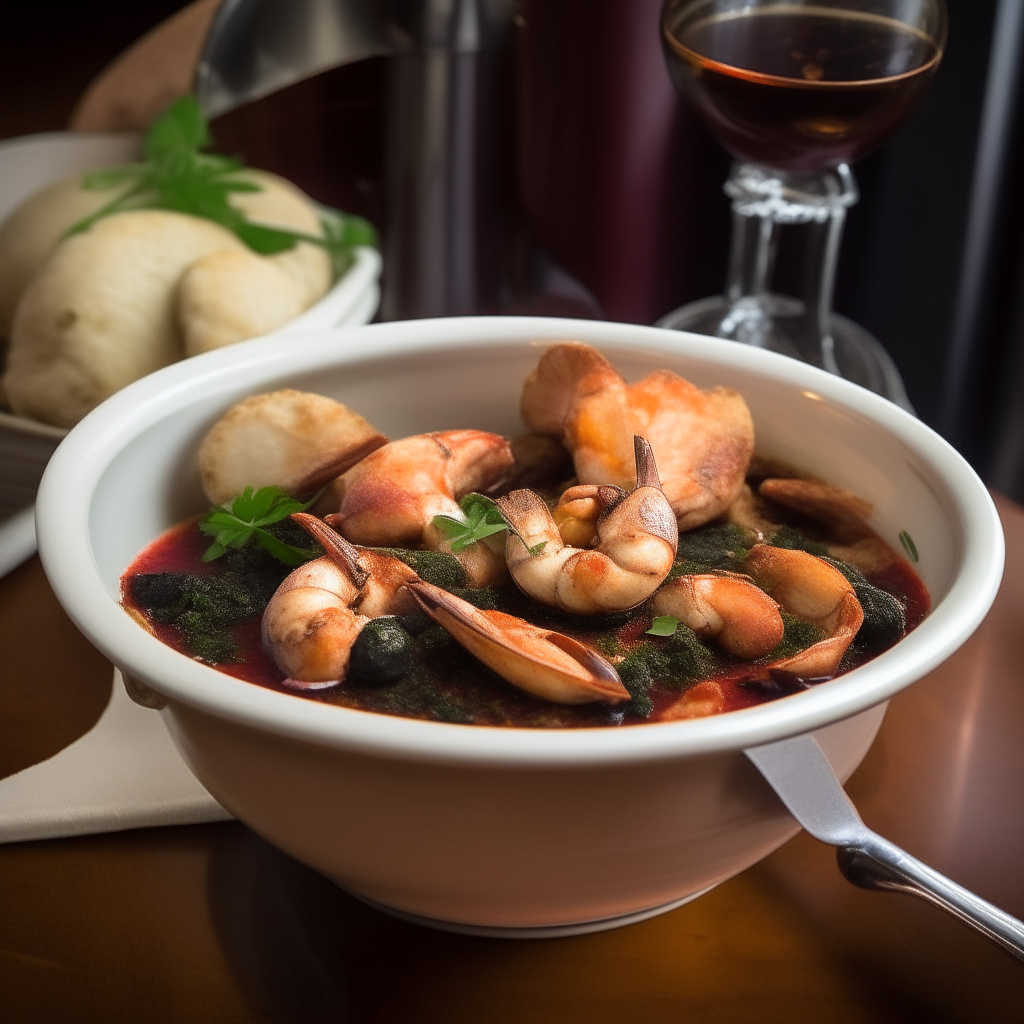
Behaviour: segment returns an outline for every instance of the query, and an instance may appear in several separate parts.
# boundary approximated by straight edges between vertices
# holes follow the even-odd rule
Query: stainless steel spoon
[[[909,893],[920,897],[950,913],[1019,960],[1024,960],[1024,923],[963,888],[871,830],[862,821],[814,737],[808,734],[745,750],[747,756],[765,777],[792,815],[813,837],[838,848],[838,863],[845,877],[858,887]]]
[[[514,0],[224,0],[213,19],[196,69],[195,92],[208,116],[215,116],[325,70],[377,55],[389,55],[386,121],[387,155],[382,316],[386,320],[500,310],[506,289],[507,218],[514,201],[506,171],[512,165],[511,48],[514,26]]]
[[[374,0],[224,0],[214,17],[196,70],[195,91],[208,116],[216,116],[328,69],[381,54],[397,52],[403,42],[388,31],[389,4]]]

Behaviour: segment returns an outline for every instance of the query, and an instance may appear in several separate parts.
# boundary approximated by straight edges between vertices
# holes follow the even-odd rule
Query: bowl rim
[[[994,600],[1002,575],[1005,543],[992,497],[969,464],[931,428],[880,396],[822,370],[775,353],[719,339],[639,325],[539,317],[460,317],[385,323],[260,339],[174,364],[126,387],[95,409],[70,432],[51,459],[39,489],[36,517],[40,556],[56,596],[83,634],[120,668],[178,704],[286,738],[387,759],[512,768],[583,767],[686,758],[741,749],[817,729],[881,703],[943,662],[976,630]],[[322,368],[422,353],[515,344],[541,344],[568,337],[604,347],[671,353],[757,374],[815,394],[835,405],[874,421],[928,464],[946,484],[953,511],[964,528],[959,567],[950,590],[915,631],[881,656],[824,686],[755,707],[699,719],[627,727],[550,730],[469,726],[401,718],[328,705],[249,684],[179,654],[139,626],[109,594],[93,557],[89,535],[90,510],[99,478],[126,443],[183,405],[248,385],[252,393],[273,387],[277,380]]]

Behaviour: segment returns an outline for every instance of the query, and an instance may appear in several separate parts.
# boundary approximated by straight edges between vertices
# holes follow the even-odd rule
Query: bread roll
[[[105,190],[86,190],[81,188],[81,176],[75,176],[54,183],[35,193],[17,207],[0,226],[0,336],[9,337],[16,306],[27,284],[71,226],[112,200],[124,187]]]
[[[184,356],[176,309],[177,285],[184,271],[197,260],[219,250],[244,250],[243,243],[232,233],[210,221],[183,214],[161,211],[136,211],[111,215],[60,244],[29,284],[17,308],[12,329],[7,368],[3,381],[11,407],[17,413],[59,426],[71,426],[106,397],[135,380]]]
[[[126,185],[100,190],[82,189],[82,175],[75,175],[47,186],[20,204],[0,226],[0,337],[9,337],[17,304],[29,282],[63,238],[70,227],[109,202],[125,189]],[[319,211],[304,193],[288,181],[268,172],[246,168],[231,176],[261,185],[261,192],[232,194],[230,202],[254,221],[271,226],[287,228],[318,236],[322,234]],[[333,277],[331,261],[325,249],[312,243],[300,243],[291,249],[267,258],[290,276],[302,289],[302,310],[318,301],[330,288]]]
[[[177,307],[186,357],[195,355],[271,332],[299,315],[306,307],[306,291],[302,284],[271,260],[246,250],[220,250],[200,259],[186,269],[179,284]]]
[[[266,171],[247,169],[237,176],[262,186],[262,192],[232,194],[231,203],[254,222],[275,227],[287,228],[319,237],[322,233],[320,213],[307,196],[289,181]],[[323,247],[310,243],[300,242],[291,249],[267,257],[296,280],[305,290],[304,309],[317,301],[330,289],[333,279],[333,270],[329,255]]]

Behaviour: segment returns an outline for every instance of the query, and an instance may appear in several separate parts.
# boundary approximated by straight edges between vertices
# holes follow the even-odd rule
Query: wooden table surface
[[[666,1022],[1008,1022],[1024,1019],[1024,967],[940,912],[909,896],[860,891],[839,876],[832,850],[802,834],[758,865],[688,906],[639,925],[591,936],[545,941],[497,941],[444,934],[401,923],[364,906],[233,822],[0,846],[0,1022],[65,1022],[351,1022]],[[978,633],[947,663],[893,701],[877,742],[848,787],[869,825],[929,863],[1017,916],[1024,916],[1024,509],[999,501],[1008,543],[1008,571],[994,609]],[[0,583],[0,777],[52,755],[87,729],[100,715],[110,690],[110,667],[65,619],[35,558]]]

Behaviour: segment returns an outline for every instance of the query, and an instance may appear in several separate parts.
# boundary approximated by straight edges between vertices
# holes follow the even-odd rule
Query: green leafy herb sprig
[[[214,542],[202,556],[202,561],[211,561],[221,556],[230,548],[240,548],[253,541],[276,558],[288,565],[300,565],[316,556],[316,552],[284,543],[264,528],[284,519],[293,513],[307,510],[314,502],[316,497],[305,504],[274,485],[254,491],[249,486],[229,504],[214,507],[198,524],[201,532],[214,538]]]
[[[459,503],[460,508],[466,517],[465,522],[446,515],[433,516],[433,524],[450,542],[452,552],[460,552],[479,540],[508,529],[508,524],[494,501],[478,493],[471,493],[464,496]]]
[[[651,627],[645,632],[655,636],[666,637],[674,635],[679,625],[679,619],[670,615],[664,615],[654,617]]]
[[[335,274],[340,277],[352,263],[352,250],[359,245],[376,245],[376,232],[365,219],[332,210],[321,218],[323,237],[252,222],[230,202],[231,194],[262,191],[261,185],[235,177],[244,165],[236,159],[203,152],[211,143],[207,122],[194,95],[180,98],[151,124],[142,145],[145,161],[85,174],[81,182],[84,189],[103,190],[123,185],[125,189],[111,201],[71,226],[66,235],[82,232],[102,218],[123,211],[147,209],[171,210],[208,219],[234,232],[254,253],[269,255],[292,249],[299,241],[323,246],[330,254]]]
[[[518,531],[505,519],[497,505],[493,500],[477,493],[471,493],[464,496],[459,503],[461,509],[466,518],[464,522],[444,514],[433,517],[432,523],[451,543],[451,552],[459,552],[485,537],[507,530],[519,536]],[[539,555],[546,546],[547,542],[543,541],[527,549],[531,556]]]

